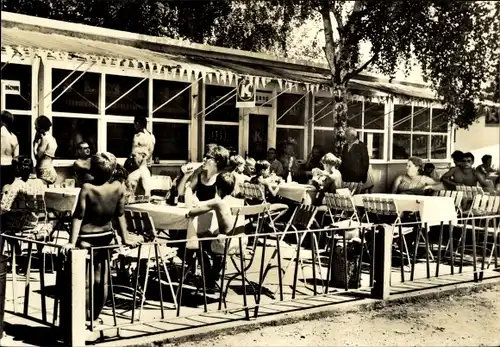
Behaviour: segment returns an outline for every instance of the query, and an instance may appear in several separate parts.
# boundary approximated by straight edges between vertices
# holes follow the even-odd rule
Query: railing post
[[[64,276],[66,278],[62,281],[62,287],[60,291],[60,298],[61,302],[60,307],[60,330],[63,335],[64,343],[69,346],[84,346],[86,341],[86,299],[86,257],[88,253],[86,250],[71,250],[68,255],[64,270]]]
[[[373,260],[374,262],[374,284],[372,290],[372,297],[378,299],[387,299],[390,294],[390,288],[392,252],[392,248],[393,236],[392,231],[381,226],[374,239],[376,252]]]

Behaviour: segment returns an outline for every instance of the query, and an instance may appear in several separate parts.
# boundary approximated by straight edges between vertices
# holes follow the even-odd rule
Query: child
[[[136,243],[132,241],[128,234],[124,215],[125,197],[125,189],[119,181],[111,181],[117,166],[115,155],[107,152],[95,154],[91,160],[90,174],[94,177],[93,183],[86,183],[82,186],[72,220],[72,228],[69,241],[62,249],[64,253],[73,248],[86,248],[110,245],[115,237],[115,233],[112,226],[112,221],[115,217],[123,244],[133,247]],[[108,283],[107,249],[94,252],[94,284],[94,316],[90,317],[89,311],[87,311],[87,319],[93,321],[97,319],[107,299]],[[89,278],[87,269],[87,290],[89,290]],[[89,299],[88,293],[85,298]],[[86,307],[89,308],[89,302]]]
[[[270,163],[266,160],[262,160],[257,162],[255,166],[256,174],[250,181],[251,183],[256,184],[260,184],[264,187],[264,191],[266,202],[270,202],[277,196],[279,191],[279,187],[271,185],[271,179]]]
[[[190,218],[202,215],[210,211],[214,211],[218,222],[218,231],[214,234],[210,233],[206,236],[218,236],[217,240],[210,241],[210,248],[213,254],[213,264],[212,269],[206,269],[207,279],[207,288],[213,289],[222,269],[222,263],[226,241],[225,236],[245,234],[244,217],[240,217],[237,227],[233,230],[235,224],[236,218],[231,211],[231,207],[239,207],[244,205],[243,201],[232,196],[235,185],[235,179],[232,173],[223,173],[218,175],[215,183],[218,195],[222,199],[213,199],[205,202],[202,206],[192,209],[186,214],[186,218]],[[228,254],[233,254],[239,251],[239,243],[237,239],[232,239],[229,243]],[[242,236],[243,248],[246,248],[248,241],[247,236]],[[204,265],[209,266],[209,262],[207,258]],[[203,236],[199,234],[199,237]]]
[[[245,175],[250,177],[254,175],[255,173],[256,167],[255,169],[256,161],[256,160],[252,158],[248,157],[246,160],[245,165],[244,172],[243,172]]]
[[[250,180],[250,177],[244,174],[245,166],[246,163],[244,158],[239,155],[235,155],[230,157],[230,161],[229,159],[232,174],[235,178],[235,186],[233,196],[238,197],[240,194],[240,184]]]
[[[326,153],[321,160],[325,170],[313,169],[313,178],[312,183],[317,189],[319,193],[316,200],[318,204],[322,204],[322,201],[326,192],[331,193],[335,193],[337,189],[341,188],[342,184],[342,177],[340,171],[336,169],[340,164],[341,160],[331,153]]]

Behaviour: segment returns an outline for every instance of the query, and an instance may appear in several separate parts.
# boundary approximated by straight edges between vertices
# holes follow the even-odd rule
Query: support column
[[[205,139],[205,89],[205,84],[203,80],[201,80],[191,86],[191,129],[189,154],[191,161],[197,160],[201,162],[204,151]],[[204,111],[199,114],[198,113],[202,110]]]
[[[60,330],[63,335],[64,343],[69,346],[84,346],[86,341],[86,257],[88,252],[85,250],[71,250],[68,255],[64,270],[62,274],[65,277],[62,283],[60,302]]]
[[[378,299],[387,299],[390,294],[390,285],[392,261],[392,246],[393,238],[392,229],[387,230],[386,228],[380,227],[375,236],[375,245],[376,253],[372,258],[374,269],[374,285],[372,289],[372,297]]]

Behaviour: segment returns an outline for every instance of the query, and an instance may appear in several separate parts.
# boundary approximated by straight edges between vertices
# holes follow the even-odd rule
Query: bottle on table
[[[286,181],[288,183],[292,183],[292,175],[290,171],[289,170]]]
[[[189,181],[186,185],[185,189],[184,198],[185,207],[187,208],[191,208],[193,204],[193,193],[190,182]]]

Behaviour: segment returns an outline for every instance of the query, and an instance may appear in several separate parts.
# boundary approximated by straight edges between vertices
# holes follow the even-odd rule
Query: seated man
[[[464,153],[460,164],[452,168],[441,177],[441,180],[445,185],[448,189],[456,189],[456,186],[461,185],[476,187],[478,183],[484,188],[489,191],[493,188],[493,183],[487,180],[479,173],[473,169],[474,157],[472,153]]]
[[[204,202],[202,206],[190,210],[185,217],[189,218],[199,216],[214,210],[219,226],[217,233],[206,236],[218,236],[218,239],[210,242],[210,248],[213,254],[213,264],[212,269],[208,269],[210,263],[207,257],[204,263],[207,268],[205,273],[207,274],[207,288],[213,289],[222,269],[222,263],[225,245],[225,236],[244,234],[245,232],[243,217],[239,218],[242,222],[241,225],[232,230],[236,220],[236,216],[232,215],[231,207],[237,207],[245,205],[243,201],[232,196],[235,185],[235,181],[234,176],[230,173],[222,173],[217,176],[216,183],[217,193],[221,199],[215,199]],[[239,251],[239,242],[233,238],[229,244],[228,255]],[[243,248],[245,248],[248,241],[247,237],[243,237]]]
[[[492,167],[492,156],[490,155],[485,155],[480,159],[482,160],[482,164],[477,167],[476,170],[478,172],[484,176],[486,178],[491,174],[497,172]]]
[[[110,245],[115,238],[115,232],[112,226],[112,220],[116,218],[121,238],[123,244],[131,246],[135,245],[128,234],[124,215],[125,197],[125,189],[119,181],[110,181],[117,166],[115,155],[107,152],[95,154],[91,160],[90,172],[94,178],[94,182],[84,184],[81,189],[73,216],[71,233],[69,243],[63,246],[63,253],[76,247],[85,249],[86,248]],[[93,285],[94,291],[94,316],[90,317],[90,310],[87,311],[87,319],[93,321],[97,319],[107,299],[108,283],[108,266],[107,249],[94,251],[94,281]],[[87,273],[87,292],[90,286],[88,272]],[[89,294],[86,294],[87,306],[89,309]]]
[[[81,187],[84,183],[88,183],[92,182],[93,178],[89,173],[90,169],[91,156],[90,151],[90,147],[88,143],[83,141],[83,142],[78,143],[77,148],[77,159],[74,163],[73,166],[75,174],[75,187]]]

